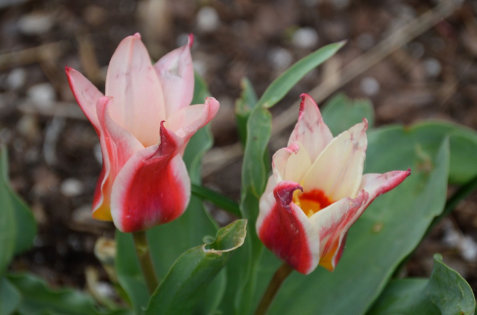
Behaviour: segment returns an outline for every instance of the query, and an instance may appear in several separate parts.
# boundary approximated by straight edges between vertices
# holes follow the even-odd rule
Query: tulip
[[[363,174],[363,168],[367,143],[366,131],[368,126],[366,119],[334,138],[322,117],[317,105],[309,95],[302,94],[302,98],[298,121],[289,139],[288,146],[277,151],[273,157],[273,174],[269,179],[265,191],[260,200],[259,215],[256,224],[257,233],[262,242],[279,258],[294,269],[303,274],[310,274],[319,264],[330,271],[334,270],[340,259],[344,249],[348,230],[375,198],[391,190],[401,183],[410,173],[410,168],[406,171],[394,171],[383,174]]]
[[[99,137],[103,156],[103,164],[94,195],[92,215],[95,219],[113,221],[117,228],[124,232],[143,231],[156,225],[169,222],[179,217],[185,210],[190,198],[190,180],[182,156],[186,145],[191,136],[200,128],[206,125],[217,113],[220,104],[213,98],[206,98],[205,104],[189,106],[193,96],[194,84],[194,76],[190,51],[193,40],[191,35],[187,45],[170,52],[153,65],[139,34],[124,38],[111,58],[106,77],[105,96],[79,72],[66,66],[66,71],[71,89],[80,107],[95,129]]]

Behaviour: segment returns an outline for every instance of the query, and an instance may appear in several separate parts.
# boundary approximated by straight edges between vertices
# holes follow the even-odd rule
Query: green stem
[[[261,300],[259,305],[256,310],[255,315],[265,315],[285,279],[290,275],[293,270],[294,269],[285,263],[276,271],[276,272],[270,282],[268,287]]]
[[[235,201],[221,194],[200,185],[192,184],[191,189],[192,194],[202,199],[205,199],[210,201],[218,207],[235,215],[241,218],[241,214],[239,206]]]
[[[146,284],[151,295],[156,289],[158,285],[158,279],[154,268],[147,241],[146,233],[143,231],[138,232],[132,232],[136,252]]]

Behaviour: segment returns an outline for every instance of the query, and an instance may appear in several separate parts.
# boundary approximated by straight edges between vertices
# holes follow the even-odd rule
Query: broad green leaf
[[[361,99],[353,100],[349,98],[343,93],[339,93],[334,96],[328,101],[326,102],[322,111],[322,115],[324,120],[330,129],[332,134],[336,136],[342,132],[349,129],[352,126],[363,121],[363,117],[367,119],[369,128],[372,128],[374,124],[374,109],[371,102],[367,99]]]
[[[298,61],[289,68],[270,84],[256,105],[259,107],[263,106],[267,108],[271,107],[281,100],[307,73],[334,55],[346,42],[339,42],[324,46],[311,54]]]
[[[397,125],[377,130],[369,135],[366,166],[365,173],[382,173],[393,170],[404,170],[411,166],[412,174],[400,186],[382,196],[378,197],[348,232],[347,245],[340,262],[334,272],[329,272],[320,267],[307,277],[294,272],[283,286],[271,308],[270,314],[363,314],[378,296],[400,261],[408,255],[419,243],[433,218],[441,213],[445,204],[449,166],[449,142],[447,138],[439,140],[441,145],[425,146],[426,140],[419,137],[419,126],[405,129]],[[278,264],[266,257],[262,264],[263,275],[258,283],[267,283]],[[287,297],[294,294],[292,303]],[[267,251],[267,256],[272,255]]]
[[[419,314],[422,315],[454,315],[458,314],[467,315],[473,315],[475,310],[476,305],[474,295],[468,283],[454,270],[450,268],[443,263],[441,255],[437,254],[434,257],[434,268],[430,279],[410,279],[392,280],[381,295],[368,314],[369,315],[392,315],[396,314],[409,315]]]
[[[130,314],[129,311],[123,310],[108,311],[97,309],[92,298],[82,292],[71,289],[54,290],[48,287],[46,283],[41,279],[29,274],[13,274],[6,277],[9,281],[20,293],[22,297],[18,311],[18,313],[26,315],[36,315],[48,313],[53,314],[88,315],[99,315],[104,314],[125,315]]]
[[[167,314],[191,314],[194,307],[197,302],[204,298],[204,291],[212,280],[226,264],[232,252],[243,244],[246,234],[246,220],[238,220],[219,230],[215,240],[212,244],[205,244],[191,249],[187,251],[179,257],[169,271],[165,278],[151,298],[146,314],[156,315]]]
[[[20,303],[21,297],[20,292],[4,277],[0,277],[0,315],[9,315],[13,313],[18,307]]]
[[[0,150],[0,229],[0,277],[2,276],[14,255],[23,252],[31,247],[36,231],[36,224],[33,215],[26,205],[10,187],[8,176],[8,154],[5,146],[1,146]]]
[[[14,213],[15,219],[16,230],[22,232],[16,233],[15,240],[15,248],[14,253],[19,254],[27,250],[32,246],[34,237],[35,237],[37,230],[35,219],[31,211],[24,201],[11,189],[8,176],[8,156],[6,147],[0,147],[0,189],[10,198],[11,209]],[[0,200],[4,200],[1,197]]]
[[[217,231],[217,225],[210,217],[199,198],[192,195],[190,202],[184,214],[173,222],[155,227],[147,232],[148,240],[156,271],[160,279],[164,278],[172,265],[180,255],[190,248],[200,245],[205,236],[214,236]],[[126,235],[127,241],[120,253],[118,249],[118,260],[134,260],[134,268],[130,267],[126,276],[118,271],[120,283],[128,293],[136,311],[147,306],[148,295],[134,249],[131,235]],[[199,130],[190,140],[185,151],[183,158],[186,164],[192,184],[201,185],[200,168],[202,156],[212,145],[212,136],[207,126]],[[196,311],[202,314],[213,314],[223,295],[226,284],[226,275],[223,271],[209,286],[204,303],[199,305]],[[193,104],[204,103],[205,97],[209,95],[204,81],[196,74]]]
[[[235,111],[239,136],[240,139],[243,145],[245,145],[247,137],[246,127],[247,125],[247,121],[251,111],[255,106],[257,102],[257,97],[254,89],[251,83],[247,78],[243,78],[241,82],[242,92],[240,98],[236,100]]]

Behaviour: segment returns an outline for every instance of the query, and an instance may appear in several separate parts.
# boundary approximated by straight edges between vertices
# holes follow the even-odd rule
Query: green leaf
[[[41,279],[30,274],[13,274],[7,276],[8,280],[21,293],[22,297],[18,312],[21,314],[36,315],[47,313],[59,314],[82,315],[99,315],[104,314],[125,315],[130,314],[128,310],[118,310],[109,312],[97,309],[94,304],[93,300],[90,296],[78,291],[71,289],[54,290],[48,287],[46,283]]]
[[[246,234],[246,220],[238,220],[219,230],[215,242],[209,245],[205,244],[191,249],[187,251],[178,258],[159,287],[151,298],[146,314],[156,315],[165,314],[190,314],[195,305],[199,300],[204,298],[204,291],[212,280],[226,264],[232,252],[243,244]]]
[[[294,272],[283,286],[271,308],[270,314],[363,314],[377,297],[397,266],[419,243],[425,233],[433,218],[441,213],[445,204],[449,166],[449,139],[441,139],[439,144],[426,145],[427,138],[420,138],[422,128],[418,125],[407,129],[397,126],[393,126],[377,130],[369,134],[366,167],[365,173],[382,173],[393,170],[404,170],[411,166],[412,175],[392,191],[376,199],[349,231],[347,239],[347,245],[340,262],[334,272],[329,272],[320,267],[307,277]],[[265,273],[258,283],[267,283],[277,263],[270,263],[271,258],[263,260],[262,269]],[[285,298],[298,291],[292,303]]]
[[[218,207],[235,215],[241,218],[241,214],[239,206],[236,202],[229,198],[219,193],[200,185],[192,184],[191,190],[192,194],[202,199],[209,200]]]
[[[0,216],[3,220],[0,220],[0,244],[2,244],[0,251],[0,276],[1,276],[15,254],[21,253],[29,249],[32,245],[34,236],[36,235],[36,224],[32,213],[28,207],[10,187],[8,176],[8,154],[5,146],[0,146],[0,205]]]
[[[328,101],[326,103],[322,112],[323,119],[331,130],[332,134],[336,136],[342,132],[349,129],[352,126],[363,121],[363,117],[367,119],[369,128],[372,128],[374,124],[374,109],[372,103],[367,99],[361,99],[353,100],[349,98],[343,93],[339,93],[334,96]]]
[[[247,78],[243,78],[241,82],[242,92],[240,98],[236,100],[235,111],[238,131],[240,140],[243,145],[245,145],[247,136],[246,127],[248,118],[252,109],[255,108],[257,101],[257,97],[254,89],[251,83]]]
[[[434,268],[430,279],[412,279],[392,280],[387,286],[385,290],[367,315],[392,315],[396,314],[409,315],[420,314],[453,315],[457,314],[468,315],[473,315],[475,310],[476,304],[472,290],[467,282],[454,270],[450,268],[443,263],[441,255],[437,254],[434,257]]]
[[[11,284],[5,277],[0,277],[0,315],[9,315],[13,313],[18,307],[20,303],[21,296],[16,287]]]
[[[256,106],[260,107],[263,106],[267,108],[271,107],[281,100],[291,89],[294,86],[310,71],[334,55],[346,42],[340,42],[327,45],[298,61],[289,68],[270,84],[258,102]]]

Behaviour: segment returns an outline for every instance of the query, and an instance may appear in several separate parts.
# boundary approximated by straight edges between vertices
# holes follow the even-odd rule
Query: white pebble
[[[426,73],[429,77],[437,77],[441,72],[441,65],[439,61],[437,59],[433,58],[428,58],[424,60],[424,65]]]
[[[7,79],[7,86],[12,90],[16,90],[22,87],[24,84],[26,80],[27,74],[24,68],[16,68],[9,73]]]
[[[284,48],[278,47],[279,48],[274,48],[270,51],[269,55],[269,59],[274,67],[274,68],[282,70],[288,68],[291,64],[293,60],[293,56],[291,54],[288,50]]]
[[[52,85],[48,83],[41,83],[33,86],[28,89],[27,94],[30,99],[39,107],[42,109],[47,109],[51,108],[56,97],[55,91]]]
[[[462,256],[466,261],[471,262],[475,262],[477,259],[477,243],[469,236],[464,236],[461,241],[459,245],[459,248]]]
[[[207,6],[202,8],[201,8],[197,14],[197,25],[200,31],[206,32],[210,32],[214,31],[219,28],[220,23],[220,19],[218,14],[216,10],[212,7]]]
[[[43,34],[49,31],[53,27],[55,22],[53,15],[40,12],[35,12],[22,16],[18,22],[18,26],[21,32],[27,35],[38,35]]]
[[[60,188],[61,192],[64,196],[70,197],[74,197],[80,195],[84,190],[84,186],[82,182],[77,179],[73,178],[69,178],[65,180],[61,184]]]
[[[377,80],[371,77],[366,77],[362,79],[360,83],[361,89],[365,94],[371,96],[375,95],[379,92],[380,86]]]
[[[318,34],[316,30],[310,27],[303,27],[294,32],[292,39],[292,43],[297,47],[306,49],[315,47],[318,43],[319,38]]]

